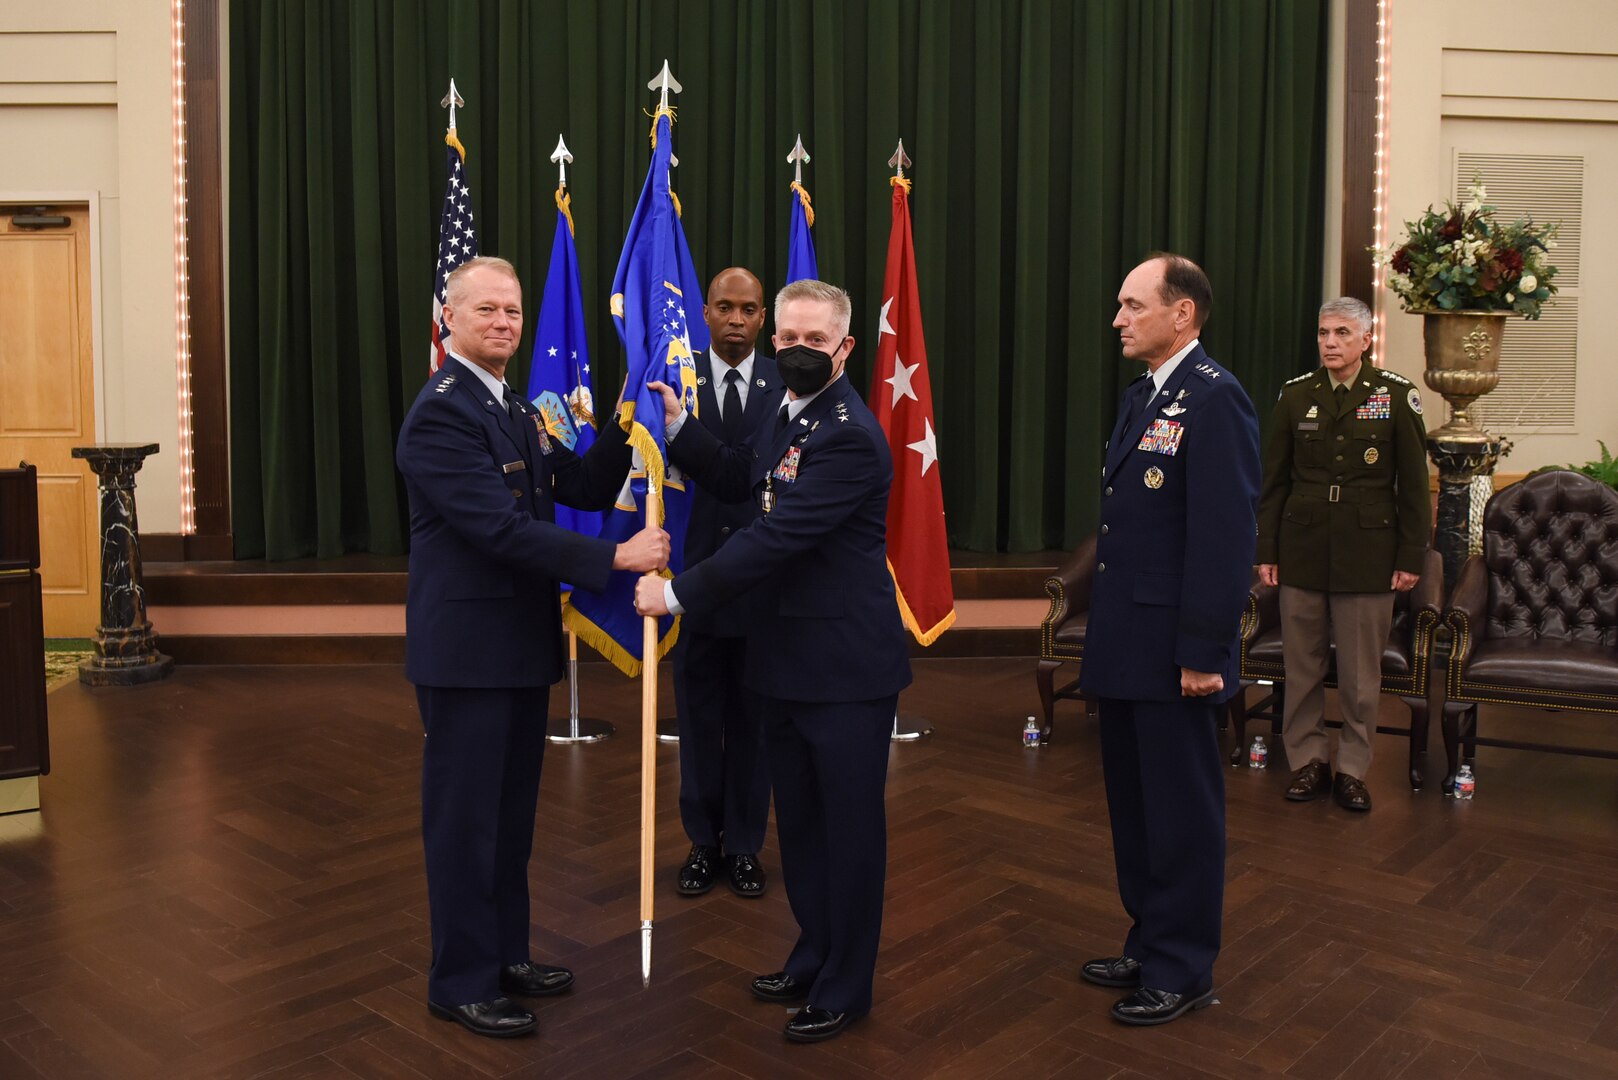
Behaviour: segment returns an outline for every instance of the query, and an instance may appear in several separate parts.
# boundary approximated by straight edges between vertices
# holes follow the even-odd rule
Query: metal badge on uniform
[[[1314,419],[1318,417],[1319,413],[1318,405],[1312,404],[1309,408],[1305,415],[1305,419]]]
[[[1391,399],[1389,394],[1385,392],[1385,388],[1379,388],[1380,392],[1375,392],[1362,404],[1356,408],[1355,415],[1356,419],[1389,419],[1391,414]]]
[[[761,378],[755,380],[755,385],[760,388],[765,388],[766,384],[765,380]]]
[[[789,448],[771,474],[775,478],[788,483],[795,482],[801,458],[801,447],[794,445]]]
[[[444,393],[453,386],[455,379],[454,373],[448,373],[435,388],[436,393]]]
[[[768,514],[773,510],[775,499],[773,491],[767,488],[760,493],[760,506],[763,513]]]
[[[535,426],[542,455],[552,455],[554,447],[547,432],[542,419],[538,413],[529,414]]]
[[[1177,421],[1158,418],[1153,420],[1137,446],[1136,449],[1173,456],[1176,452],[1184,432],[1184,425]]]
[[[697,384],[699,387],[707,385],[708,380],[706,376],[699,376],[697,379]]]
[[[1364,462],[1369,465],[1377,462],[1379,458],[1379,451],[1375,446],[1367,448],[1364,452],[1363,457]]]
[[[503,464],[502,469],[504,474],[508,474],[526,469],[526,463],[520,460]]]
[[[1145,471],[1144,478],[1144,482],[1147,487],[1154,490],[1159,489],[1163,486],[1165,479],[1165,475],[1159,467],[1155,466],[1151,466]]]
[[[1161,410],[1164,416],[1177,416],[1182,414],[1187,410],[1184,406],[1180,404],[1180,400],[1186,396],[1186,392],[1182,389],[1171,404]]]

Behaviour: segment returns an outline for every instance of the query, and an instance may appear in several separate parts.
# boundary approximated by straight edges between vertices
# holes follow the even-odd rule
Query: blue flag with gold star
[[[543,418],[548,434],[581,456],[595,443],[596,411],[586,337],[580,273],[571,212],[571,195],[561,186],[555,194],[558,207],[555,238],[537,322],[527,396]],[[555,507],[556,523],[588,537],[600,534],[602,513],[580,510],[560,504]]]
[[[710,347],[706,325],[701,317],[702,291],[680,220],[679,204],[670,184],[673,111],[661,106],[654,119],[652,160],[615,275],[611,303],[614,325],[625,347],[628,379],[621,419],[636,461],[613,509],[604,518],[600,536],[622,542],[646,525],[647,488],[661,491],[662,526],[671,536],[671,552],[667,577],[683,570],[683,542],[690,511],[686,480],[667,463],[663,398],[646,384],[656,381],[676,388],[690,413],[696,412],[696,378],[692,354]],[[619,571],[601,594],[575,589],[566,619],[576,634],[631,677],[641,673],[642,619],[632,608],[637,574]],[[659,657],[665,655],[677,638],[678,618],[666,616],[659,624]]]

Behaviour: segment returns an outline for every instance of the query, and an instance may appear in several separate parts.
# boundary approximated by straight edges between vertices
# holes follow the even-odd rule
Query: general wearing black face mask
[[[834,363],[833,355],[802,344],[795,344],[777,352],[776,360],[783,383],[795,396],[803,397],[825,388],[831,379]]]

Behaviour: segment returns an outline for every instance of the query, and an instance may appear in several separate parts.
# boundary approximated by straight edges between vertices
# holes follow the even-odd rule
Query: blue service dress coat
[[[581,458],[543,432],[543,420],[527,401],[520,401],[524,419],[517,422],[463,362],[452,356],[419,394],[402,427],[395,456],[410,499],[410,533],[406,676],[414,684],[450,687],[540,687],[556,683],[564,673],[564,638],[560,620],[559,581],[596,591],[606,586],[616,546],[610,541],[583,536],[553,524],[557,501],[582,509],[610,508],[629,468],[630,452],[620,426],[608,423],[589,452]]]
[[[745,684],[749,591],[709,612],[683,615],[680,637],[672,658],[679,736],[681,819],[692,844],[724,849],[728,854],[758,854],[767,834],[770,791],[758,697]],[[721,413],[728,365],[707,350],[696,357],[698,420],[713,436],[738,449],[764,424],[774,422],[785,391],[773,359],[755,352],[741,420],[734,433],[727,432]],[[713,555],[735,533],[749,525],[761,513],[754,498],[726,500],[701,485],[694,487],[684,545],[685,566],[692,567]]]
[[[1122,952],[1141,964],[1141,986],[1185,996],[1210,991],[1221,938],[1225,851],[1224,765],[1217,738],[1218,706],[1237,690],[1239,624],[1251,581],[1260,475],[1257,413],[1238,380],[1195,345],[1155,392],[1147,375],[1130,386],[1106,451],[1095,575],[1081,687],[1098,701],[1103,765],[1120,898],[1131,923]],[[1224,690],[1204,697],[1181,696],[1181,668],[1223,675]]]
[[[558,581],[600,589],[607,581],[616,549],[613,542],[580,536],[553,523],[556,501],[590,510],[610,506],[631,464],[622,429],[611,423],[582,458],[548,436],[532,406],[518,398],[514,417],[460,359],[451,359],[423,388],[402,427],[395,458],[406,483],[411,513],[406,676],[415,684],[423,723],[422,820],[432,937],[428,1001],[450,1008],[499,997],[499,969],[530,960],[528,870],[546,731],[547,691],[564,672]]]
[[[686,423],[670,446],[674,462],[724,498],[750,497],[766,512],[727,540],[717,553],[673,579],[674,596],[688,612],[709,612],[751,589],[746,682],[763,698],[783,879],[800,934],[783,969],[807,985],[809,1006],[859,1016],[870,1010],[881,929],[886,863],[885,781],[891,729],[899,691],[911,681],[908,646],[886,557],[886,513],[894,467],[885,435],[846,377],[838,377],[786,425],[772,417],[740,451],[728,448],[699,424]]]
[[[1180,701],[1180,668],[1223,674],[1225,689],[1211,700],[1221,702],[1235,691],[1239,661],[1237,640],[1251,580],[1257,533],[1256,502],[1260,481],[1256,411],[1243,387],[1197,345],[1176,367],[1163,387],[1139,408],[1126,431],[1116,425],[1106,449],[1095,577],[1081,681],[1083,691],[1098,698]],[[1139,394],[1151,377],[1143,374],[1124,395]]]
[[[670,447],[673,460],[700,484],[725,499],[773,500],[773,509],[730,537],[718,554],[690,567],[674,580],[674,593],[686,612],[701,617],[755,588],[749,634],[748,685],[767,696],[795,701],[865,701],[897,693],[911,681],[908,650],[886,554],[886,510],[894,469],[885,435],[844,374],[826,388],[785,428],[770,418],[741,450],[731,450],[699,424],[685,423]]]

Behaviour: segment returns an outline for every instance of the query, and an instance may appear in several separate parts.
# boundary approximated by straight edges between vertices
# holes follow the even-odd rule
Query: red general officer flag
[[[867,402],[887,435],[895,469],[887,516],[888,559],[904,623],[922,645],[931,645],[955,620],[942,493],[933,422],[934,416],[920,307],[908,201],[910,181],[894,177],[892,229],[889,242],[872,388]]]

